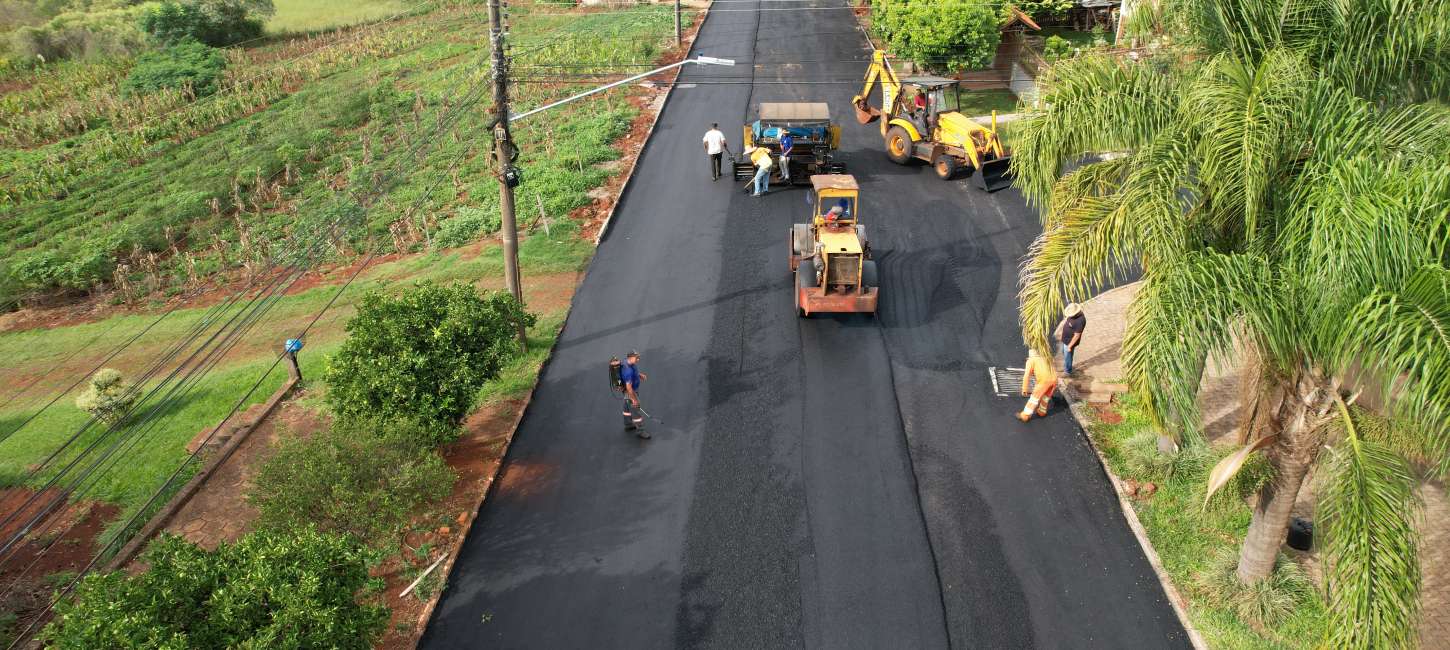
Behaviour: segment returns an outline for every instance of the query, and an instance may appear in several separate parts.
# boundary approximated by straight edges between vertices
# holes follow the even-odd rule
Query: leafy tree
[[[496,292],[483,295],[463,282],[444,287],[424,281],[397,298],[375,293],[365,296],[356,316],[347,323],[348,338],[329,362],[325,375],[328,402],[340,417],[374,417],[389,420],[408,420],[435,426],[456,427],[471,410],[479,390],[519,348],[513,338],[519,325],[530,326],[536,321],[510,294]]]
[[[308,531],[285,533],[259,531],[209,552],[176,536],[164,535],[153,542],[142,557],[150,568],[134,576],[122,571],[91,575],[80,582],[74,599],[63,599],[56,607],[56,617],[41,634],[49,647],[82,649],[105,648],[368,648],[387,622],[386,607],[358,602],[372,582],[367,574],[372,555],[349,538]]]
[[[1075,5],[1075,0],[1019,0],[1013,3],[1021,10],[1036,20],[1063,19]]]
[[[1193,51],[1129,60],[1093,53],[1054,65],[1041,85],[1044,110],[1015,125],[1014,170],[1023,193],[1043,208],[1044,230],[1024,263],[1020,298],[1024,338],[1041,350],[1064,301],[1085,299],[1123,273],[1141,269],[1144,285],[1130,310],[1124,345],[1125,372],[1162,427],[1200,444],[1196,392],[1207,361],[1229,357],[1240,345],[1263,363],[1251,406],[1269,414],[1246,448],[1215,470],[1216,479],[1230,478],[1241,459],[1262,448],[1275,475],[1260,491],[1235,573],[1246,584],[1268,579],[1285,536],[1291,509],[1312,465],[1326,486],[1319,495],[1331,624],[1325,644],[1337,648],[1401,647],[1414,639],[1419,585],[1412,476],[1399,447],[1357,425],[1351,406],[1362,390],[1379,390],[1408,425],[1399,436],[1427,449],[1441,475],[1450,472],[1450,248],[1450,116],[1442,105],[1417,101],[1450,99],[1450,1],[1396,4],[1355,1],[1333,8],[1300,0],[1179,0],[1156,23],[1180,25]],[[1092,159],[1064,175],[1065,166],[1093,153],[1115,155]]]
[[[366,420],[350,420],[305,438],[287,438],[263,465],[247,499],[260,510],[259,526],[280,530],[313,525],[324,531],[350,534],[373,543],[384,543],[404,525],[409,514],[421,505],[440,499],[450,491],[456,475],[428,445],[428,435],[420,435],[417,425]]]
[[[220,47],[260,37],[263,32],[263,18],[273,15],[274,9],[271,0],[186,0],[182,2],[167,1],[142,16],[141,28],[156,42],[166,45],[172,45],[188,40],[195,40],[214,47]]]
[[[197,97],[213,94],[226,65],[226,58],[220,50],[193,40],[186,40],[158,51],[148,52],[140,56],[123,84],[123,90],[132,93],[144,93],[166,88],[177,88],[190,87]]]
[[[93,415],[101,422],[113,425],[118,423],[123,419],[137,396],[130,385],[123,381],[122,373],[114,369],[104,368],[96,372],[90,379],[85,390],[77,397],[75,402],[77,407]]]
[[[969,2],[945,4],[928,0],[872,0],[873,27],[884,37],[888,49],[897,56],[934,69],[951,71],[985,67],[991,63],[1000,40],[998,21],[1000,10],[987,3]]]

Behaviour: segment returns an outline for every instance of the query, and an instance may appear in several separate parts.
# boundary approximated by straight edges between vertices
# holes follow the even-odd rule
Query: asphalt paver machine
[[[853,175],[824,174],[809,177],[813,191],[809,222],[794,224],[790,232],[790,267],[795,275],[795,302],[798,315],[804,317],[823,312],[853,312],[874,313],[877,309],[879,290],[879,276],[863,226],[859,220],[859,188]]]
[[[822,102],[804,102],[799,103],[760,103],[758,113],[758,119],[743,127],[744,152],[755,146],[765,147],[771,152],[773,160],[779,161],[781,152],[780,141],[782,134],[789,132],[794,140],[789,160],[791,184],[806,185],[810,176],[818,174],[842,174],[847,169],[834,152],[840,145],[841,127],[831,122],[828,105]],[[734,159],[733,173],[736,180],[748,180],[754,176],[755,170],[748,156],[742,155]],[[781,181],[779,165],[772,169],[772,183]]]

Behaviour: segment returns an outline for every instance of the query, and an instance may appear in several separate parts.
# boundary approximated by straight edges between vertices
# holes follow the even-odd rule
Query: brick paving
[[[1420,637],[1422,650],[1450,650],[1450,500],[1442,483],[1426,481],[1418,488],[1424,503],[1421,546],[1422,598]],[[1089,323],[1074,359],[1076,374],[1069,381],[1079,395],[1091,396],[1123,378],[1120,355],[1127,308],[1138,291],[1139,283],[1132,283],[1100,294],[1082,305]],[[1199,403],[1203,416],[1205,434],[1214,444],[1233,445],[1240,422],[1239,375],[1236,364],[1220,368],[1211,363],[1200,388]],[[1295,508],[1295,514],[1312,518],[1314,496],[1306,488]],[[1317,554],[1294,553],[1317,583],[1319,577]]]
[[[245,495],[265,453],[278,438],[275,415],[259,425],[197,492],[172,518],[164,530],[183,537],[207,549],[214,549],[221,542],[237,541],[248,529],[259,513],[245,501]]]

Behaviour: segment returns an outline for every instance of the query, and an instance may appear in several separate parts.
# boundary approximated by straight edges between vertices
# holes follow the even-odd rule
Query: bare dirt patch
[[[42,614],[54,588],[70,580],[68,576],[85,567],[97,551],[96,539],[120,510],[115,506],[98,502],[69,503],[46,522],[36,526],[14,550],[12,555],[0,562],[0,614],[10,612],[16,615],[15,630],[23,630]],[[0,489],[0,517],[20,511],[13,522],[0,529],[0,540],[6,540],[58,493],[52,490],[29,506],[24,505],[36,492],[25,488]]]
[[[1089,403],[1093,414],[1094,419],[1105,424],[1110,425],[1120,424],[1124,419],[1123,417],[1111,403]]]

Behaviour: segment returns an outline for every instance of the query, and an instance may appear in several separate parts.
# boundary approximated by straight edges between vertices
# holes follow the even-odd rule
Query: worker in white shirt
[[[718,123],[712,123],[711,129],[703,136],[703,146],[710,160],[713,180],[718,181],[720,174],[722,153],[729,147],[724,135],[718,128]]]

